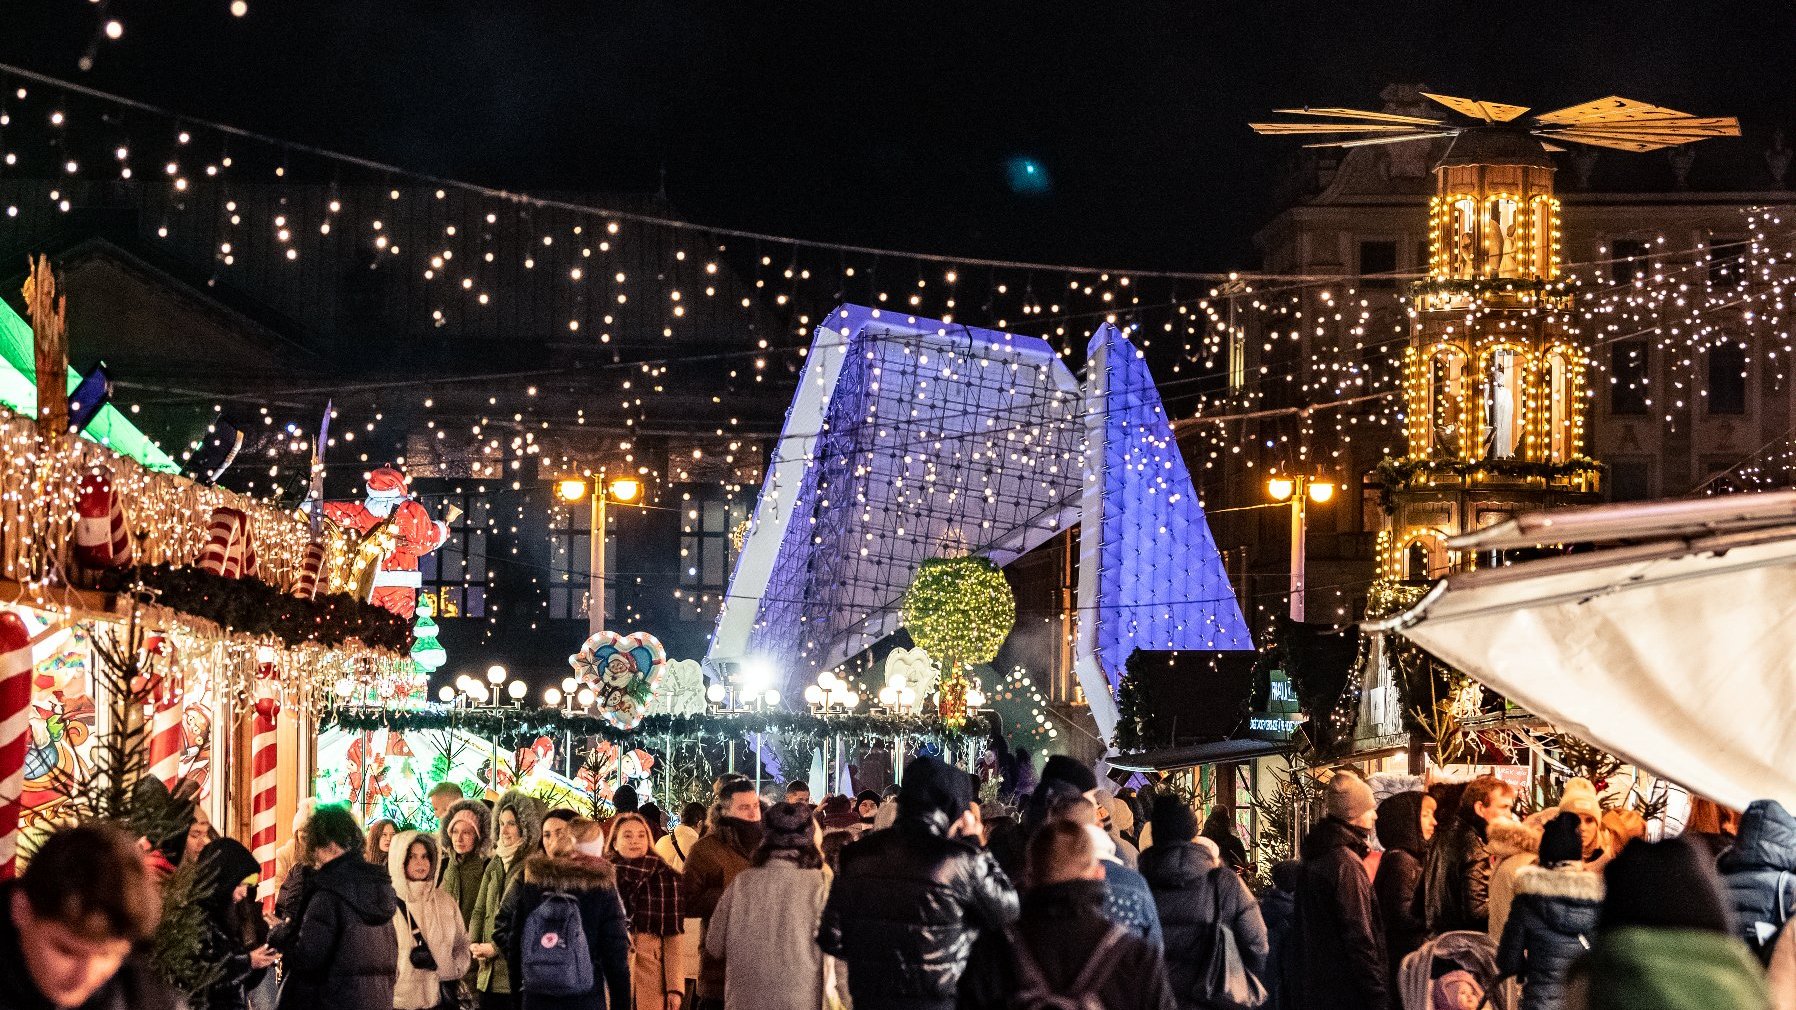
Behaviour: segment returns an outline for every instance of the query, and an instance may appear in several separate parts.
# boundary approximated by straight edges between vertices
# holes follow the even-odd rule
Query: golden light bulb
[[[558,497],[567,502],[577,502],[586,495],[587,484],[585,480],[577,478],[565,478],[558,481],[556,485],[556,490]]]
[[[1312,500],[1322,504],[1332,499],[1335,489],[1335,484],[1325,481],[1312,481],[1307,486],[1309,495]]]
[[[609,483],[609,492],[612,498],[621,502],[630,502],[636,500],[641,491],[641,483],[633,478],[619,478]]]
[[[1290,499],[1295,490],[1295,480],[1285,477],[1273,477],[1268,480],[1268,491],[1273,500],[1284,501]]]

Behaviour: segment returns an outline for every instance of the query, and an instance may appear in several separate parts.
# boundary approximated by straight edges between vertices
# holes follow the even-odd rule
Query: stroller
[[[1437,981],[1453,973],[1462,973],[1452,980],[1466,989],[1466,983],[1474,983],[1480,992],[1473,1004],[1480,1010],[1515,1010],[1515,986],[1501,975],[1496,966],[1497,944],[1484,933],[1471,931],[1453,931],[1435,937],[1404,958],[1395,981],[1401,1000],[1402,1010],[1437,1010],[1432,1000]]]

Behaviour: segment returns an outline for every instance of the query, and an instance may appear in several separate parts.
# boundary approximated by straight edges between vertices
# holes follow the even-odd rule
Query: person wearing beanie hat
[[[1369,837],[1377,816],[1372,790],[1358,775],[1335,774],[1324,789],[1327,816],[1306,835],[1301,848],[1303,867],[1297,891],[1296,963],[1302,966],[1290,995],[1291,1005],[1299,1010],[1386,1010],[1389,1004],[1388,965],[1382,919],[1362,861],[1369,850]]]
[[[1796,820],[1775,800],[1760,800],[1749,805],[1741,818],[1734,844],[1721,855],[1717,864],[1724,887],[1724,893],[1744,942],[1763,960],[1769,959],[1771,945],[1789,917],[1796,909]]]
[[[1004,929],[1018,917],[1017,892],[992,856],[972,840],[956,836],[955,826],[973,797],[971,777],[933,758],[917,758],[905,769],[895,823],[888,830],[870,832],[843,850],[840,869],[830,890],[815,941],[824,953],[846,962],[853,1005],[861,1010],[952,1010],[970,950],[981,934]]]
[[[1741,939],[1736,936],[1705,846],[1680,837],[1656,843],[1641,841],[1628,846],[1611,861],[1604,876],[1607,889],[1590,949],[1572,967],[1563,1006],[1585,1010],[1760,1010],[1770,1005],[1763,970]]]
[[[1557,810],[1577,815],[1580,823],[1580,843],[1582,858],[1588,862],[1603,860],[1601,829],[1602,810],[1595,789],[1588,779],[1575,777],[1565,781]]]
[[[882,803],[882,798],[878,792],[871,790],[863,790],[855,796],[855,809],[861,824],[870,826]]]
[[[1150,817],[1150,821],[1157,844],[1190,842],[1199,834],[1199,827],[1195,812],[1179,797],[1164,793],[1155,799]]]
[[[1040,777],[1042,782],[1055,781],[1066,782],[1091,798],[1097,787],[1097,778],[1092,768],[1067,755],[1051,755],[1044,766]]]
[[[1521,1010],[1556,1010],[1562,1005],[1565,980],[1573,962],[1582,954],[1595,931],[1604,894],[1603,876],[1591,871],[1583,860],[1579,814],[1562,810],[1544,826],[1539,847],[1539,865],[1520,868],[1515,879],[1515,893],[1499,944],[1497,964],[1503,974],[1515,976],[1523,983]]]
[[[739,873],[726,889],[704,934],[705,952],[722,961],[725,971],[725,1006],[767,1010],[816,1010],[823,1005],[824,967],[813,929],[822,916],[829,885],[817,843],[813,808],[808,803],[779,803],[768,809],[763,818],[763,837],[749,868]]]
[[[1325,808],[1328,816],[1350,823],[1356,823],[1376,809],[1376,799],[1370,785],[1356,775],[1346,774],[1337,774],[1330,779],[1324,790]]]

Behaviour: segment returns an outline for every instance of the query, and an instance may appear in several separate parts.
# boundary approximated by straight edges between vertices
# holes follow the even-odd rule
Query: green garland
[[[1503,478],[1536,478],[1548,481],[1590,475],[1599,477],[1606,469],[1606,465],[1589,457],[1579,456],[1557,463],[1551,463],[1509,459],[1490,459],[1469,461],[1458,459],[1418,459],[1386,457],[1373,469],[1384,507],[1390,509],[1390,493],[1419,479],[1448,477],[1461,481],[1474,474],[1481,473]]]
[[[332,648],[354,638],[369,648],[403,653],[411,643],[411,628],[406,620],[384,609],[345,594],[321,595],[311,601],[283,593],[272,586],[255,578],[229,579],[195,568],[154,564],[105,575],[100,588],[112,592],[127,592],[141,583],[159,605],[218,624],[229,631],[258,637],[271,636],[292,647],[311,642]]]
[[[400,710],[360,706],[338,708],[324,715],[323,725],[353,732],[383,728],[400,731],[434,731],[458,729],[504,742],[567,733],[577,736],[598,736],[620,744],[658,746],[664,738],[739,738],[746,734],[760,733],[821,738],[829,735],[931,738],[944,743],[958,742],[967,736],[931,718],[852,714],[818,716],[808,713],[774,712],[723,713],[700,715],[650,715],[630,731],[619,730],[597,715],[551,708],[509,708],[457,709],[438,707]]]

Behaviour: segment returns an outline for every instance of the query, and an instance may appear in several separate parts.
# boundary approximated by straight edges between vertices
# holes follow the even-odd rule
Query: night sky
[[[675,213],[715,225],[907,249],[1108,266],[1220,269],[1254,265],[1250,234],[1270,216],[1270,182],[1295,145],[1251,135],[1244,123],[1284,104],[1377,106],[1380,87],[1399,80],[1544,110],[1615,93],[1704,115],[1739,114],[1750,136],[1786,126],[1796,139],[1796,7],[1784,2],[1463,4],[1367,3],[859,3],[521,2],[465,4],[251,0],[247,18],[230,17],[226,0],[184,2],[37,0],[7,6],[0,59],[216,120],[474,182],[531,190],[653,192],[663,171]],[[104,17],[126,25],[121,41],[101,43],[91,73],[76,67]],[[1033,161],[1046,192],[1017,192],[1018,158]]]

